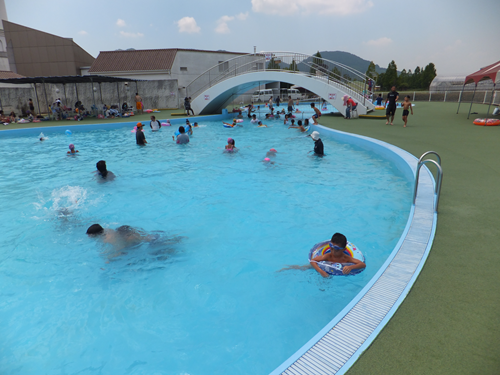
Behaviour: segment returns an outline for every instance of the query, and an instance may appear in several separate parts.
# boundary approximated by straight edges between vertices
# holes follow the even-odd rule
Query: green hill
[[[368,68],[370,61],[363,59],[356,55],[352,54],[348,52],[340,51],[320,51],[322,58],[343,64],[361,72],[365,73]],[[309,67],[302,63],[298,63],[298,69],[301,71],[309,71]],[[376,63],[375,68],[377,73],[384,73],[387,69],[379,67]],[[312,58],[309,58],[304,61],[308,62],[312,60]]]

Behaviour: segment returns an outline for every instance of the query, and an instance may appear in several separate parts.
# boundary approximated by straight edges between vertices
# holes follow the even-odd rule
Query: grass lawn
[[[471,122],[477,117],[484,117],[488,106],[475,104],[472,111],[480,112],[467,118],[468,105],[463,105],[460,114],[456,114],[457,103],[417,102],[407,128],[403,128],[400,108],[396,113],[395,126],[385,125],[385,120],[359,119],[347,120],[332,116],[323,116],[320,123],[332,128],[379,139],[398,146],[418,157],[426,151],[433,150],[441,155],[444,174],[435,241],[426,264],[408,296],[392,319],[374,342],[349,371],[348,375],[397,374],[500,374],[500,143],[500,126],[490,127],[475,126]]]

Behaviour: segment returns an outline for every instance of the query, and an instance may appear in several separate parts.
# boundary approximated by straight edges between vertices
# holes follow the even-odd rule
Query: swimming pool
[[[326,158],[311,157],[312,140],[276,121],[269,121],[270,128],[257,128],[245,122],[243,128],[225,129],[218,121],[197,129],[189,145],[179,147],[170,139],[174,129],[164,127],[160,133],[145,132],[149,145],[139,148],[129,128],[75,132],[70,136],[55,134],[43,143],[31,136],[1,139],[0,164],[7,174],[0,183],[0,193],[5,206],[0,215],[4,228],[0,242],[1,320],[4,324],[3,353],[0,364],[5,373],[62,372],[157,374],[268,373],[279,365],[329,322],[359,291],[376,272],[399,239],[410,211],[411,185],[388,161],[354,146],[324,138]],[[323,279],[313,271],[277,271],[289,264],[305,264],[310,246],[331,236],[336,230],[343,233],[364,252],[369,268],[358,276]],[[115,258],[110,248],[84,234],[87,227],[96,222],[113,229],[125,223],[152,232],[162,240],[136,247]],[[98,159],[105,159],[109,169],[117,175],[115,182],[97,183],[92,172]],[[261,162],[271,146],[279,150],[273,166]],[[228,137],[235,138],[238,154],[222,153]],[[75,157],[65,156],[68,143],[74,143],[81,153]]]

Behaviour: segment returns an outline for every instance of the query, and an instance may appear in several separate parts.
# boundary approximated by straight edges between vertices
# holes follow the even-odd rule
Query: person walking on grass
[[[386,111],[386,119],[387,117],[386,125],[390,123],[392,126],[394,119],[396,110],[397,102],[398,98],[399,100],[399,94],[396,90],[396,86],[392,86],[391,91],[388,93],[386,101],[387,106]]]
[[[402,103],[403,111],[402,118],[404,122],[404,127],[407,127],[407,119],[408,121],[409,110],[411,110],[411,115],[413,115],[413,111],[412,104],[410,101],[410,96],[406,96],[403,102]]]

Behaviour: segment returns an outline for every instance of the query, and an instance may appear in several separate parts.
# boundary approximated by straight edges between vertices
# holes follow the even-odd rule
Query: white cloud
[[[197,24],[195,19],[192,17],[184,17],[177,21],[178,28],[180,33],[188,33],[190,34],[195,33],[199,33],[201,29]]]
[[[228,22],[235,20],[244,21],[248,16],[248,12],[244,13],[239,13],[238,15],[234,16],[229,16],[225,15],[218,19],[217,22],[217,26],[215,30],[216,33],[223,34],[230,33],[230,28],[229,30]]]
[[[144,34],[140,33],[134,33],[130,32],[120,31],[120,35],[124,37],[131,38],[137,38],[144,37]]]
[[[221,34],[225,34],[230,32],[227,22],[234,20],[234,17],[232,16],[223,16],[217,20],[217,26],[215,30],[215,32]]]
[[[374,6],[372,0],[252,0],[252,8],[253,12],[280,15],[290,15],[300,13],[330,14],[343,16],[363,12]]]
[[[78,34],[83,36],[84,35],[88,35],[88,32],[87,32],[83,30],[82,30],[78,32]]]
[[[249,14],[248,12],[244,12],[246,13],[241,13],[235,16],[238,20],[245,21]]]
[[[392,44],[393,41],[389,38],[385,37],[381,37],[381,38],[374,40],[369,40],[368,42],[364,42],[365,45],[379,47],[384,47],[389,45]]]
[[[116,22],[116,25],[119,27],[124,27],[126,26],[126,22],[124,20],[120,19],[119,18]]]

